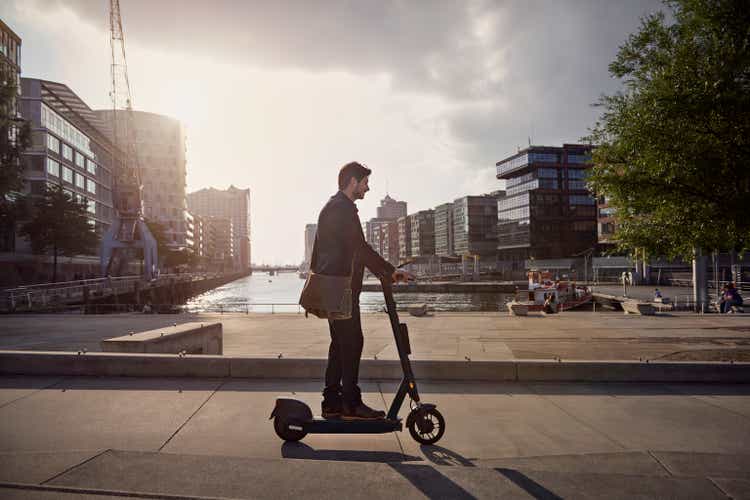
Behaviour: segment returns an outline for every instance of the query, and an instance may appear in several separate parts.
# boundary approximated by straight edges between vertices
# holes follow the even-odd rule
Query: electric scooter
[[[445,420],[434,404],[424,403],[420,401],[416,383],[408,356],[411,352],[410,348],[407,325],[399,322],[391,282],[387,279],[380,280],[404,376],[385,418],[369,420],[346,420],[339,418],[326,419],[313,415],[309,406],[299,400],[288,398],[277,398],[275,406],[269,419],[273,419],[275,433],[284,441],[299,441],[310,433],[338,433],[357,434],[386,433],[403,430],[402,421],[397,415],[407,394],[410,398],[410,412],[406,420],[406,425],[413,439],[422,444],[430,445],[439,441],[445,432]]]

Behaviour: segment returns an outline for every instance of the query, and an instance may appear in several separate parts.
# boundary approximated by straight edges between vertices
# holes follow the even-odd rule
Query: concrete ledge
[[[210,354],[219,355],[223,354],[223,336],[221,323],[209,323],[191,322],[118,337],[100,341],[101,348],[105,352],[138,353],[170,353],[175,354],[184,351],[190,354]]]
[[[745,383],[750,382],[750,363],[702,362],[653,362],[619,361],[615,360],[601,361],[572,360],[559,362],[544,360],[517,360],[517,381],[601,382],[716,382]]]
[[[176,355],[158,354],[106,353],[97,352],[82,354],[72,352],[0,351],[0,375],[18,374],[27,375],[74,375],[97,376],[138,376],[161,377],[229,377],[229,359],[219,356],[208,356],[210,355],[180,357]]]
[[[225,377],[279,379],[320,379],[325,375],[326,359],[259,358],[202,355],[181,357],[167,354],[93,353],[22,351],[0,351],[0,375],[20,374],[27,375],[141,376],[156,377]],[[573,361],[529,360],[486,361],[412,360],[412,366],[417,380],[431,381],[608,382],[691,382],[750,383],[750,363],[694,362]],[[400,380],[403,375],[398,360],[362,360],[360,367],[360,379],[365,380]]]

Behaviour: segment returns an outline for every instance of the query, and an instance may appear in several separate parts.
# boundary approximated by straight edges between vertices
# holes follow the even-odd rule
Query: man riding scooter
[[[409,280],[411,274],[397,269],[374,251],[365,240],[355,201],[363,198],[369,189],[368,182],[371,170],[355,161],[341,167],[338,177],[338,192],[330,198],[320,213],[311,261],[311,273],[300,301],[307,311],[328,319],[331,339],[321,408],[323,418],[341,418],[345,420],[363,420],[385,418],[385,412],[372,409],[362,402],[358,381],[359,367],[363,344],[359,302],[365,267],[381,279],[390,277],[393,282]],[[315,309],[308,307],[310,295],[317,299]],[[335,304],[325,308],[324,304]]]

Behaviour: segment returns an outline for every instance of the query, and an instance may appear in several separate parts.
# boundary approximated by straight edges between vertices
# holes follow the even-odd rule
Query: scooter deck
[[[373,420],[344,420],[339,418],[333,419],[326,419],[316,416],[313,420],[302,423],[303,430],[308,433],[349,433],[353,434],[368,433],[386,433],[402,430],[402,422],[400,418],[397,420],[381,419]]]

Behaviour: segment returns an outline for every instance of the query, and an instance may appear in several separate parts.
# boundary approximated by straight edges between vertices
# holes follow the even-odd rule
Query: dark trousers
[[[325,375],[325,388],[323,392],[324,401],[332,403],[342,399],[346,404],[357,405],[361,400],[361,394],[358,384],[358,374],[363,345],[363,335],[361,325],[359,302],[353,299],[352,310],[352,318],[345,320],[329,320],[329,327],[331,339],[328,358],[328,363]]]

